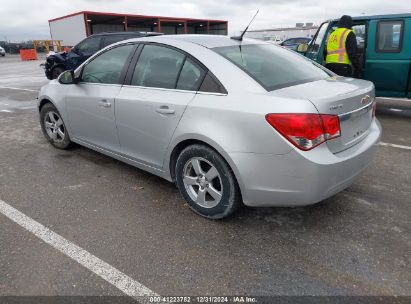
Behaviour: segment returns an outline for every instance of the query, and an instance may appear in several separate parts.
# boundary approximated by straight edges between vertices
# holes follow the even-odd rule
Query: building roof
[[[135,14],[131,14],[109,13],[105,12],[85,11],[82,11],[70,14],[56,18],[48,20],[48,22],[51,22],[63,19],[82,14],[91,15],[109,16],[118,17],[122,17],[126,16],[132,18],[139,18],[156,19],[160,19],[164,21],[199,21],[197,22],[205,21],[226,23],[228,21],[224,20],[207,19],[185,18],[176,17],[158,16],[141,15]]]
[[[377,15],[361,16],[357,16],[353,17],[353,20],[361,20],[380,19],[391,19],[398,18],[411,17],[411,13],[406,13],[404,14],[393,14]],[[340,19],[338,18],[336,19],[332,20],[334,21],[338,21]]]

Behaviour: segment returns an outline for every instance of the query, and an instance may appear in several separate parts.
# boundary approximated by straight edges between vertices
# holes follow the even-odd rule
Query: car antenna
[[[249,27],[259,12],[259,11],[258,9],[254,16],[251,20],[247,27],[245,29],[240,36],[232,36],[231,39],[241,41],[243,40],[243,37],[247,31]]]

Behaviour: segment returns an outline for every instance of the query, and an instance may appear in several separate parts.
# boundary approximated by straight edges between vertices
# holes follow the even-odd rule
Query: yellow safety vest
[[[345,28],[338,28],[330,34],[327,43],[327,50],[326,63],[332,63],[351,64],[348,54],[346,50],[346,40],[349,34],[353,30]]]

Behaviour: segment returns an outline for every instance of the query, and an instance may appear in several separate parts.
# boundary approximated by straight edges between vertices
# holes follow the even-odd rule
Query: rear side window
[[[379,21],[377,29],[376,50],[378,52],[400,52],[402,47],[403,29],[404,21],[400,20],[398,21]]]
[[[290,45],[296,43],[296,39],[289,39],[285,41],[284,40],[284,45]]]
[[[94,59],[90,62],[83,68],[81,81],[89,83],[117,84],[121,84],[122,82],[121,76],[125,64],[128,60],[130,54],[134,47],[134,45],[127,44],[122,46],[116,47],[105,52]]]
[[[123,40],[129,39],[129,37],[124,35],[119,36],[121,35],[115,36],[116,35],[112,35],[110,36],[106,36],[104,39],[103,43],[103,47],[105,47],[107,46]]]
[[[132,78],[131,85],[160,88],[175,89],[176,87],[178,77],[185,60],[185,55],[173,49],[156,45],[145,45],[141,53]]]
[[[204,92],[216,93],[227,94],[227,92],[226,90],[220,82],[219,82],[209,71],[204,79],[199,91]]]
[[[261,85],[268,91],[327,78],[331,76],[323,69],[319,67],[311,61],[293,52],[277,46],[265,44],[257,44],[253,45],[238,45],[226,47],[220,47],[212,49],[239,67]]]
[[[76,49],[82,53],[93,53],[97,52],[100,48],[100,43],[101,37],[91,37],[89,38],[88,38],[79,44],[76,48]]]
[[[190,59],[186,58],[178,80],[176,89],[186,90],[197,91],[204,77],[205,73],[203,69],[201,68]]]

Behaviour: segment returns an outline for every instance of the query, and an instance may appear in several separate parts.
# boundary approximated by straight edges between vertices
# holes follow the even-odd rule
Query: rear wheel
[[[47,140],[55,147],[61,149],[68,149],[72,144],[68,133],[65,125],[62,119],[60,114],[54,105],[50,103],[46,103],[41,109],[40,114],[40,120],[43,133]]]
[[[52,79],[54,79],[58,78],[58,77],[61,73],[65,71],[66,70],[61,67],[56,67],[54,68],[53,68],[51,73],[52,77]]]
[[[233,213],[241,204],[241,195],[234,175],[230,168],[223,158],[215,151],[207,146],[199,145],[193,145],[184,149],[180,154],[177,160],[176,167],[176,179],[177,185],[182,195],[188,203],[193,211],[204,217],[212,219],[221,219]]]

